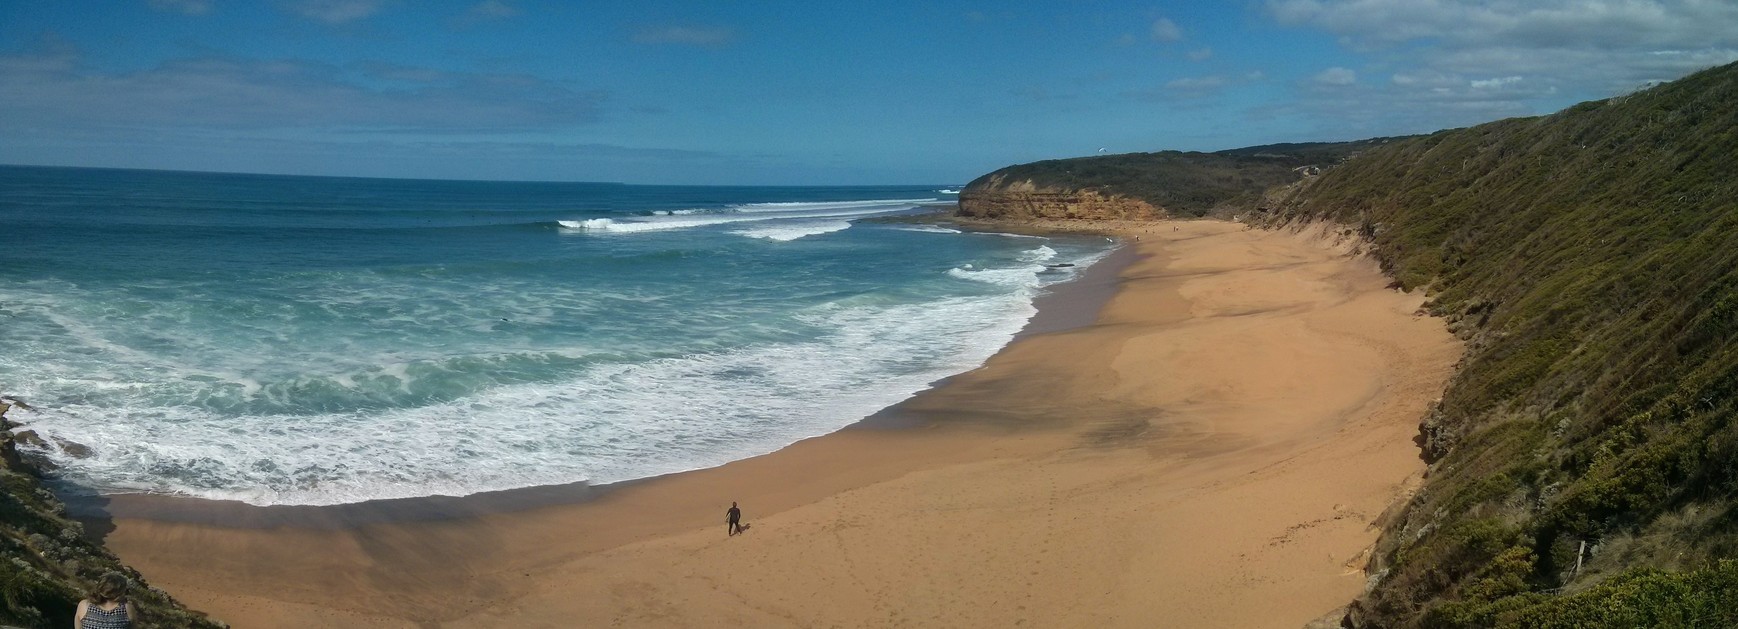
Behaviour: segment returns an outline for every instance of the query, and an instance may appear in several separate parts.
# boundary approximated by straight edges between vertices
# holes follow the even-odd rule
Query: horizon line
[[[965,184],[910,183],[904,184],[723,184],[689,184],[639,183],[615,181],[523,179],[477,179],[422,177],[401,177],[362,175],[344,175],[205,170],[54,164],[39,164],[0,162],[0,168],[27,168],[116,171],[267,177],[283,177],[441,182],[486,183],[565,184],[619,186],[677,187],[700,188],[881,188],[914,187],[959,187]]]

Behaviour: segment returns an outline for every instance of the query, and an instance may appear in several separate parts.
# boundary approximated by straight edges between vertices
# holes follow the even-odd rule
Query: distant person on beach
[[[740,524],[741,512],[737,505],[734,501],[727,512],[728,536],[733,536],[741,532],[743,528]]]
[[[126,577],[116,572],[109,572],[100,577],[95,587],[86,599],[79,602],[75,615],[75,629],[129,629],[134,626],[136,615],[125,596],[128,583]]]

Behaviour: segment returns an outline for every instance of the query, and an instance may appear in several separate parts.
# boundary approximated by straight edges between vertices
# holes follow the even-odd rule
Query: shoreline
[[[908,423],[891,430],[850,428],[722,466],[623,484],[579,502],[434,520],[373,522],[328,528],[275,526],[253,528],[120,516],[106,533],[109,547],[153,582],[194,607],[241,627],[563,626],[578,617],[627,626],[802,626],[915,624],[921,626],[1299,626],[1349,602],[1364,586],[1362,563],[1383,513],[1405,496],[1424,470],[1410,437],[1459,358],[1460,346],[1439,321],[1414,314],[1423,297],[1396,293],[1371,260],[1350,258],[1325,235],[1254,231],[1215,220],[1122,225],[1117,232],[1138,240],[1089,326],[1022,334],[976,370],[954,376],[895,407]],[[730,501],[741,501],[751,531],[731,540],[716,530]]]
[[[620,489],[673,476],[708,470],[717,466],[594,485],[585,481],[480,492],[461,496],[440,495],[370,500],[334,505],[254,505],[240,501],[151,493],[100,494],[66,486],[56,488],[70,515],[85,525],[101,541],[115,519],[139,519],[245,528],[293,527],[323,529],[339,529],[371,524],[459,519],[582,503]],[[1119,242],[1111,251],[1072,280],[1052,285],[1032,302],[1036,312],[1009,341],[1010,345],[1030,335],[1059,332],[1092,324],[1102,306],[1114,295],[1117,277],[1139,254],[1127,243]],[[905,400],[825,434],[800,440],[816,439],[851,430],[902,430],[923,427],[900,407],[956,378],[958,374],[937,380]],[[1018,234],[1101,233],[1093,230],[1033,229],[1028,226]],[[971,224],[968,228],[984,228],[990,225]]]

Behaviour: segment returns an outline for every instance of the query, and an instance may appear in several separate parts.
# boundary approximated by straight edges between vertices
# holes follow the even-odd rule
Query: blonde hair
[[[91,601],[98,604],[105,604],[110,602],[123,600],[128,586],[128,581],[126,577],[116,572],[109,572],[101,576],[89,595]]]

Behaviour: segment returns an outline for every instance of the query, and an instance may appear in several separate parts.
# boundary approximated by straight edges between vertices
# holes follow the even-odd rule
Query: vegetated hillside
[[[107,572],[120,572],[129,577],[133,586],[126,596],[145,618],[134,627],[215,629],[223,626],[184,608],[165,593],[146,586],[137,572],[121,564],[113,554],[85,537],[82,525],[66,517],[64,505],[39,482],[37,468],[20,458],[12,429],[18,427],[4,418],[14,404],[0,399],[0,625],[36,628],[71,627],[76,606],[97,579]]]
[[[1396,142],[1366,152],[1296,189],[1268,220],[1275,224],[1324,219],[1352,225],[1375,244],[1376,255],[1402,285],[1431,290],[1430,306],[1471,342],[1461,369],[1420,431],[1430,473],[1419,495],[1389,522],[1373,559],[1373,589],[1353,606],[1350,618],[1358,627],[1738,627],[1738,526],[1738,214],[1738,63],[1610,100],[1584,103],[1550,116],[1508,120]]]
[[[1299,181],[1312,166],[1319,168],[1336,164],[1356,152],[1391,141],[1387,138],[1340,143],[1276,144],[1208,153],[1172,151],[1110,155],[1040,161],[1007,167],[979,177],[961,190],[961,215],[985,218],[1150,218],[1164,215],[1200,217],[1217,208],[1253,202],[1269,187]],[[1126,208],[1105,208],[1119,200],[1133,201],[1135,206],[1146,206],[1132,217]]]

